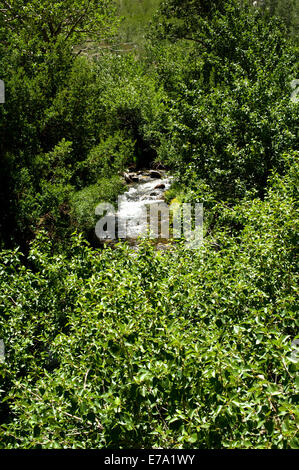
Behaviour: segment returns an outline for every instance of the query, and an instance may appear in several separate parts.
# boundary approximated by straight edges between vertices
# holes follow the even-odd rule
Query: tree
[[[227,5],[235,2],[232,0],[164,0],[156,17],[156,32],[159,39],[166,38],[175,40],[182,39],[191,40],[199,43],[203,43],[201,33],[207,29],[207,25],[210,24],[214,17],[218,14],[224,13]]]
[[[292,34],[294,37],[298,36],[299,16],[298,18],[299,6],[299,0],[264,0],[264,6],[269,9],[271,15],[275,15],[281,18],[286,26],[288,33]]]
[[[289,35],[296,39],[298,37],[299,17],[299,0],[240,0],[241,4],[243,5],[247,3],[248,4],[255,8],[259,8],[265,15],[270,14],[271,16],[275,16],[281,19],[285,25]]]
[[[32,40],[38,39],[43,42],[44,47],[57,41],[66,42],[68,41],[77,42],[87,38],[97,37],[98,39],[105,39],[115,33],[118,20],[115,14],[115,6],[111,0],[71,0],[57,1],[53,2],[49,0],[0,0],[0,35],[6,37],[6,43],[18,37],[24,41],[23,45],[32,43]]]

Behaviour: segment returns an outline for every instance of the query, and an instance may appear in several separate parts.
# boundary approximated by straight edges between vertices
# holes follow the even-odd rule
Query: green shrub
[[[96,225],[97,219],[95,215],[95,207],[102,202],[108,202],[112,203],[116,202],[118,195],[125,190],[125,186],[120,177],[115,176],[108,178],[102,178],[98,179],[97,183],[93,185],[85,187],[84,189],[74,193],[71,199],[71,209],[72,225],[89,236],[94,230]]]
[[[138,447],[195,448],[298,448],[298,361],[291,344],[297,333],[296,293],[297,283],[295,258],[296,242],[294,235],[298,229],[296,194],[298,183],[298,161],[294,155],[289,157],[287,176],[273,175],[267,199],[244,202],[231,216],[242,222],[243,230],[235,237],[220,228],[206,239],[200,251],[188,250],[182,245],[165,252],[156,252],[146,240],[137,253],[124,244],[97,252],[88,247],[80,238],[75,237],[64,255],[52,254],[51,244],[41,235],[32,246],[27,269],[22,265],[18,252],[1,252],[0,333],[6,345],[6,361],[0,367],[3,383],[1,445],[10,448],[134,448]]]
[[[134,152],[135,150],[135,142],[126,138],[123,132],[116,132],[115,134],[110,136],[95,147],[89,152],[87,159],[82,162],[78,163],[76,171],[80,176],[80,180],[86,184],[88,183],[94,183],[101,177],[115,177],[115,175],[122,173],[128,165],[136,163]]]

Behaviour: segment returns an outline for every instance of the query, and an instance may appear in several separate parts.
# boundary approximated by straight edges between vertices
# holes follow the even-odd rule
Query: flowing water
[[[118,226],[123,226],[127,223],[127,231],[125,239],[130,241],[132,244],[136,243],[138,237],[143,236],[147,233],[148,225],[148,220],[144,215],[150,206],[154,204],[164,203],[164,193],[170,188],[171,182],[173,177],[169,176],[163,171],[159,171],[161,178],[152,178],[148,172],[145,172],[138,175],[139,181],[128,186],[128,190],[119,198],[119,205],[117,214]]]

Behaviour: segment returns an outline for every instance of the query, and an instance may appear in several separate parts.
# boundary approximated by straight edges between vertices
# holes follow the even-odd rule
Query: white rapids
[[[141,175],[139,182],[131,185],[128,190],[123,195],[119,197],[118,210],[116,214],[119,227],[126,225],[126,239],[133,240],[146,235],[148,228],[147,217],[144,216],[147,214],[147,209],[150,205],[164,203],[164,193],[170,188],[172,179],[174,177],[167,176],[164,172],[160,175],[163,177],[154,179],[146,175]]]

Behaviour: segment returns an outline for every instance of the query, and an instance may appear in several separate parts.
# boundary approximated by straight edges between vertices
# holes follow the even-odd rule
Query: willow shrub
[[[92,250],[80,236],[73,235],[68,252],[54,255],[47,237],[41,234],[32,245],[26,267],[18,250],[1,252],[0,334],[6,345],[5,363],[1,364],[1,446],[11,448],[119,448],[142,447],[197,448],[298,448],[298,357],[291,347],[297,333],[296,298],[295,234],[298,229],[295,200],[298,183],[298,166],[293,154],[287,175],[283,178],[273,175],[267,199],[241,203],[232,215],[244,226],[237,237],[222,230],[215,231],[212,238],[207,236],[201,251],[190,251],[180,244],[165,252],[158,252],[145,240],[137,253],[125,244],[99,251]]]

